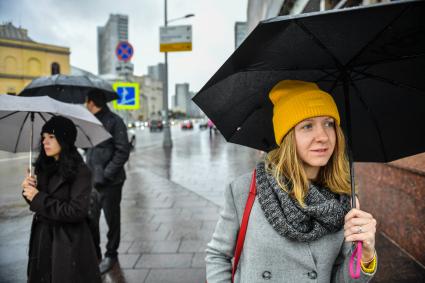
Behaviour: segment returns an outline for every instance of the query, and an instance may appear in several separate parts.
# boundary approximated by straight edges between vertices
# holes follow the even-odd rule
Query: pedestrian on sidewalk
[[[123,185],[126,177],[124,166],[129,157],[130,149],[130,145],[128,140],[127,129],[122,119],[108,108],[105,97],[101,91],[93,90],[88,95],[86,103],[87,109],[97,117],[112,137],[94,147],[90,148],[86,151],[86,163],[91,170],[93,175],[93,187],[89,217],[90,219],[90,225],[98,259],[101,260],[99,266],[101,274],[105,273],[112,268],[117,261],[118,253],[118,249],[120,242],[120,205]],[[100,244],[100,234],[99,225],[101,210],[103,210],[108,227],[105,257],[102,259]]]
[[[253,177],[249,174],[239,177],[226,188],[224,206],[211,241],[206,250],[206,260],[207,282],[232,282],[232,261],[251,182],[256,186],[256,194],[251,211],[239,264],[234,275],[234,282],[306,282],[312,280],[319,283],[340,282],[368,282],[375,274],[377,267],[377,257],[375,249],[376,222],[372,215],[360,209],[357,198],[357,208],[351,209],[349,164],[345,154],[345,140],[340,124],[340,117],[335,102],[329,94],[319,89],[315,83],[299,81],[284,80],[275,85],[269,94],[273,107],[273,125],[276,142],[278,147],[267,154],[264,161],[257,164]],[[361,271],[357,280],[350,277],[349,266],[352,242],[363,241],[363,251],[361,259]]]
[[[74,145],[77,133],[74,123],[69,119],[59,116],[55,116],[45,123],[42,129],[41,138],[40,153],[35,163],[35,170],[36,178],[28,174],[22,183],[24,198],[30,206],[30,210],[34,212],[29,245],[29,258],[27,270],[28,282],[58,282],[62,283],[87,282],[101,282],[100,274],[97,261],[96,254],[87,220],[91,188],[91,174]]]
[[[209,129],[209,135],[211,136],[214,129],[215,132],[215,126],[213,122],[212,123],[211,119],[208,119],[207,124],[207,125]]]

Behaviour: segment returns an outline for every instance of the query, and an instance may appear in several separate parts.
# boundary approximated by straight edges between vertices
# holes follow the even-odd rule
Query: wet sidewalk
[[[226,143],[221,135],[208,136],[206,132],[194,132],[193,135],[175,139],[172,150],[164,150],[161,145],[137,149],[132,155],[127,167],[127,180],[123,189],[122,212],[122,238],[119,251],[119,265],[104,276],[104,282],[142,282],[146,283],[157,282],[171,282],[192,283],[205,282],[205,249],[212,236],[219,214],[224,188],[231,179],[251,170],[260,156],[253,150]],[[105,231],[106,224],[103,219],[101,228]]]
[[[116,267],[104,277],[104,282],[200,282],[205,281],[204,249],[206,244],[210,239],[218,217],[218,206],[198,195],[162,177],[144,169],[140,169],[136,171],[130,171],[124,192],[122,205],[122,238],[119,250],[119,266]]]

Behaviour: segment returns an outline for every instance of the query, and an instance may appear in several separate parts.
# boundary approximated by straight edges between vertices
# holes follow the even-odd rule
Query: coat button
[[[310,279],[316,279],[317,277],[317,272],[315,271],[310,271],[312,272],[308,272],[307,274]]]
[[[264,271],[262,275],[263,279],[268,280],[270,280],[272,276],[270,271]]]

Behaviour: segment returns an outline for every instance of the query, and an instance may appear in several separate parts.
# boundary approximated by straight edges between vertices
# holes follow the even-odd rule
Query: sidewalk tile
[[[183,268],[190,267],[193,256],[193,253],[183,254],[173,254],[143,254],[136,264],[136,268]]]
[[[205,268],[188,268],[184,269],[152,269],[149,274],[144,283],[203,283],[206,279]]]

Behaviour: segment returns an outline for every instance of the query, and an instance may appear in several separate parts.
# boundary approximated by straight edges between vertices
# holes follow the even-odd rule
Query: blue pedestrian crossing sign
[[[114,109],[119,110],[136,110],[140,108],[139,83],[120,82],[116,82],[113,84],[113,88],[117,93],[119,97],[118,99],[113,101],[113,105]]]

